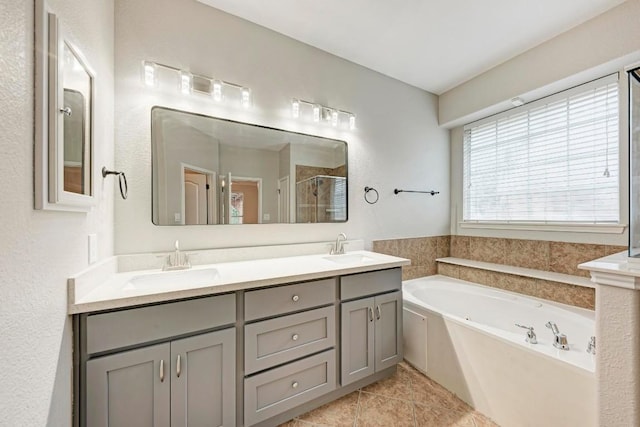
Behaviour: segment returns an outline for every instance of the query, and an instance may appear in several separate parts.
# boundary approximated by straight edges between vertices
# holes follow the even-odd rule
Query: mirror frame
[[[163,105],[152,105],[150,114],[151,172],[151,222],[154,226],[163,227],[181,226],[186,227],[195,226],[246,225],[250,226],[257,225],[301,225],[334,224],[342,224],[348,222],[350,217],[349,210],[349,175],[348,158],[349,144],[344,140],[332,138],[320,135],[300,132],[249,122],[214,116],[208,114],[187,110],[183,110]],[[346,215],[344,220],[339,221],[317,222],[271,222],[267,223],[259,222],[255,224],[230,224],[228,218],[219,218],[222,222],[211,224],[156,224],[154,221],[154,213],[156,209],[156,202],[153,197],[155,185],[153,175],[154,166],[153,113],[154,109],[159,109],[172,112],[192,115],[204,118],[217,120],[233,124],[287,133],[293,135],[298,135],[304,137],[316,138],[339,142],[344,144],[345,166],[345,177],[346,181],[345,192],[345,205]],[[216,180],[226,176],[225,174],[216,173]],[[214,207],[218,208],[219,200],[215,199]],[[262,209],[262,196],[259,203],[259,208]],[[184,220],[184,203],[183,205],[182,217]],[[295,194],[291,197],[295,202]]]
[[[34,183],[35,209],[82,212],[90,211],[95,204],[94,119],[95,91],[95,73],[73,42],[68,39],[58,18],[43,0],[35,0],[35,106]],[[64,71],[64,51],[65,45],[83,67],[90,79],[90,88],[87,118],[89,130],[87,136],[89,153],[87,166],[89,170],[88,195],[64,191],[64,127],[60,104],[64,98],[64,87],[62,79]]]

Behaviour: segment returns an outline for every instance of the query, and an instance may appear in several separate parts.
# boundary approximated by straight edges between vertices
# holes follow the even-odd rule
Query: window
[[[618,79],[617,73],[465,126],[463,147],[463,222],[536,223],[549,224],[558,223],[581,223],[594,224],[619,222],[619,130]]]

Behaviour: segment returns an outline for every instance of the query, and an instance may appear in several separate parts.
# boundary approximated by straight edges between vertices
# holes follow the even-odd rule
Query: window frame
[[[462,126],[460,162],[460,174],[459,213],[457,207],[454,215],[459,229],[511,230],[564,232],[610,234],[622,234],[628,225],[624,222],[627,218],[623,197],[625,197],[623,180],[627,175],[622,168],[627,162],[623,160],[628,157],[623,149],[622,141],[626,139],[628,134],[624,126],[629,126],[623,111],[627,106],[625,95],[626,87],[623,80],[619,78],[620,72],[615,72],[533,101],[472,122]],[[464,147],[465,131],[470,128],[497,121],[505,117],[516,115],[520,111],[529,110],[583,93],[591,89],[606,85],[617,82],[618,96],[618,160],[619,170],[617,186],[618,196],[618,217],[617,222],[607,222],[597,223],[589,222],[553,221],[475,220],[464,220],[465,199],[464,178],[465,169],[464,156]]]

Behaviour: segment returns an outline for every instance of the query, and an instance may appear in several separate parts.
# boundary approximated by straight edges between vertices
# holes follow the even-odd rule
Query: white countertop
[[[215,277],[198,284],[173,283],[169,280],[162,280],[163,284],[148,283],[141,287],[132,286],[130,281],[145,275],[160,274],[164,277],[178,272],[163,272],[158,268],[145,270],[118,272],[118,259],[110,259],[96,265],[69,279],[69,314],[76,314],[202,296],[273,285],[310,280],[397,267],[411,263],[407,259],[361,250],[347,252],[339,263],[331,260],[342,255],[315,254],[264,259],[246,260],[197,265],[188,270],[179,270],[185,272],[215,269]]]
[[[578,268],[590,271],[593,282],[599,285],[607,285],[636,290],[640,290],[640,259],[633,258],[629,258],[626,251],[580,264]]]

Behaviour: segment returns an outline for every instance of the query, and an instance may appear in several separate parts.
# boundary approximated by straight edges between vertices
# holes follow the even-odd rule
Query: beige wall
[[[58,16],[69,37],[83,54],[95,72],[96,93],[95,114],[95,193],[97,204],[90,213],[71,213],[34,210],[33,180],[34,74],[33,54],[34,36],[34,1],[3,1],[0,11],[0,96],[3,108],[0,131],[0,204],[2,210],[0,226],[0,334],[2,341],[0,360],[3,372],[0,382],[0,426],[71,426],[72,372],[72,344],[71,321],[67,313],[67,278],[88,266],[88,234],[95,233],[98,237],[98,256],[102,259],[112,254],[114,180],[102,180],[99,170],[102,166],[113,167],[113,2],[109,0],[49,0],[50,7]]]
[[[539,45],[440,95],[438,112],[440,125],[451,127],[458,126],[503,110],[510,108],[509,99],[522,95],[528,101],[615,71],[624,66],[640,60],[640,26],[637,21],[640,14],[640,0],[628,0],[620,5],[546,42]]]
[[[483,117],[512,108],[509,100],[516,96],[522,97],[528,102],[617,71],[620,76],[620,159],[620,222],[628,224],[628,121],[627,80],[625,67],[640,60],[640,27],[637,23],[637,18],[640,14],[640,0],[629,0],[619,6],[556,37],[510,60],[439,96],[439,123],[450,128],[450,166],[451,234],[475,236],[562,241],[581,243],[597,243],[615,245],[627,245],[629,232],[616,233],[528,230],[511,228],[499,229],[461,228],[462,212],[462,167],[463,125]]]
[[[436,96],[251,23],[191,0],[116,0],[116,166],[126,171],[130,186],[130,200],[116,202],[116,253],[168,250],[177,238],[185,249],[275,244],[334,240],[337,233],[344,232],[351,238],[362,238],[370,248],[372,238],[390,238],[449,234],[449,139],[447,131],[438,127]],[[336,224],[273,224],[256,226],[158,227],[151,224],[149,110],[154,104],[342,140],[348,142],[349,222]],[[140,84],[140,62],[145,58],[249,86],[254,98],[252,109],[244,110],[229,104],[217,104],[208,97],[181,97],[174,87],[151,91]],[[353,132],[306,120],[291,119],[290,104],[292,98],[301,98],[354,112],[357,116],[357,129]],[[393,195],[393,188],[423,189],[440,190],[436,197],[411,194]],[[367,204],[363,197],[365,185],[374,187],[380,192],[380,201],[374,205]],[[271,218],[277,217],[277,211],[272,211]]]

